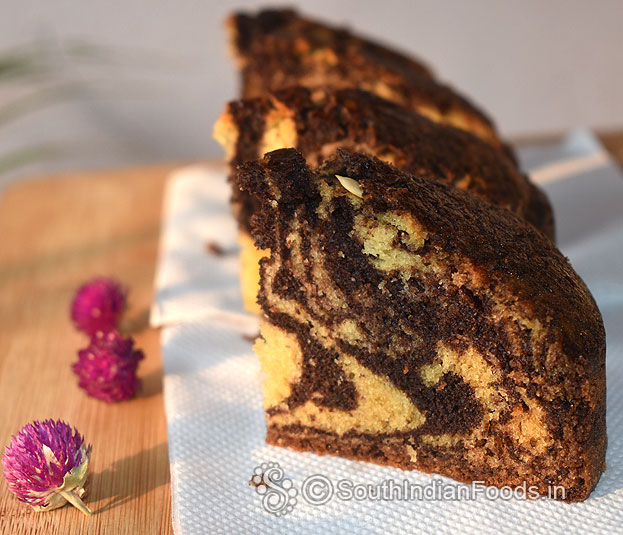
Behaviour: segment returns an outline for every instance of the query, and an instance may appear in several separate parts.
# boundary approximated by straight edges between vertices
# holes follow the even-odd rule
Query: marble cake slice
[[[338,147],[367,153],[392,163],[405,172],[424,178],[451,183],[494,204],[508,209],[527,220],[553,239],[554,225],[551,207],[544,193],[528,180],[505,154],[468,132],[434,122],[424,116],[368,92],[355,89],[314,89],[295,87],[272,92],[263,97],[230,102],[215,126],[215,136],[225,148],[231,169],[244,162],[256,159],[273,150],[290,147],[297,148],[311,165],[315,166]],[[235,215],[240,227],[242,291],[246,308],[254,312],[260,312],[256,302],[258,273],[257,264],[263,253],[256,250],[249,235],[250,218],[255,209],[252,197],[234,186],[232,196]]]
[[[607,439],[605,423],[605,335],[601,315],[587,287],[551,241],[515,215],[447,184],[406,175],[392,166],[361,154],[340,151],[314,172],[295,149],[280,149],[238,168],[237,184],[257,198],[261,207],[251,220],[257,247],[271,251],[261,262],[260,303],[264,314],[260,337],[255,346],[266,379],[263,386],[268,444],[437,473],[465,482],[482,481],[489,485],[528,486],[570,502],[584,500],[594,488],[604,468]]]
[[[353,34],[345,28],[334,27],[302,17],[290,9],[268,9],[254,14],[238,13],[231,16],[226,23],[235,57],[241,70],[242,82],[242,97],[247,98],[261,96],[268,91],[293,86],[310,86],[354,87],[370,91],[429,117],[434,121],[446,123],[472,132],[495,146],[503,146],[491,120],[469,100],[435,78],[427,66],[405,55]]]

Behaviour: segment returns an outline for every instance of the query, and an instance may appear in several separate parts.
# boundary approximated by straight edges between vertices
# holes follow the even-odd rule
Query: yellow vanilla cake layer
[[[256,247],[252,238],[247,232],[240,231],[238,237],[238,241],[241,248],[240,255],[240,280],[243,302],[245,309],[249,312],[256,314],[261,314],[261,309],[257,302],[257,297],[259,289],[259,282],[260,278],[259,271],[259,261],[271,253],[267,250],[261,250]]]

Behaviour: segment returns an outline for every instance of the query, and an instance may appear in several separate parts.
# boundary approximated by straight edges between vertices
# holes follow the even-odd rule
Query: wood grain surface
[[[162,389],[162,372],[158,330],[147,328],[147,316],[153,293],[153,281],[161,213],[163,185],[172,165],[121,171],[79,173],[21,182],[2,192],[0,200],[0,445],[8,444],[11,436],[23,425],[35,419],[62,418],[76,426],[94,447],[86,501],[95,514],[87,518],[72,507],[37,514],[8,492],[4,478],[0,482],[0,534],[119,535],[172,534],[169,463]],[[126,326],[147,356],[138,369],[144,384],[136,400],[110,405],[87,397],[78,387],[70,368],[78,350],[87,344],[86,338],[75,331],[69,320],[69,306],[74,290],[84,281],[99,274],[119,277],[131,290]],[[607,148],[623,163],[623,133],[617,132],[601,136]]]
[[[89,534],[139,535],[172,533],[169,465],[162,388],[162,370],[158,330],[147,328],[147,313],[151,300],[160,221],[163,185],[171,166],[116,172],[83,173],[21,183],[7,189],[0,198],[0,443],[3,447],[21,426],[35,419],[61,418],[76,426],[93,446],[92,462],[85,501],[94,513],[90,518],[69,506],[51,512],[35,513],[9,493],[3,477],[0,482],[0,533],[9,535],[36,534],[54,535]],[[136,399],[112,405],[88,397],[79,388],[70,368],[78,349],[88,344],[85,336],[75,331],[69,320],[69,304],[78,284],[96,275],[113,275],[130,287],[129,306],[125,328],[133,331],[138,346],[147,356],[138,369],[144,384]]]

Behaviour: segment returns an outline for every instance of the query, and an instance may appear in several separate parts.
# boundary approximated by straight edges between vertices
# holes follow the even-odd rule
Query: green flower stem
[[[68,152],[63,150],[59,146],[48,144],[41,144],[34,146],[28,147],[16,150],[7,154],[0,155],[0,176],[5,173],[12,171],[17,168],[41,161],[59,159]]]
[[[43,88],[33,93],[20,97],[4,106],[0,108],[0,127],[25,115],[63,101],[81,97],[87,96],[88,92],[82,83],[74,82],[52,87]]]
[[[92,513],[90,509],[86,506],[82,500],[78,495],[71,491],[59,491],[59,494],[64,498],[71,504],[82,512],[87,515],[91,515]]]

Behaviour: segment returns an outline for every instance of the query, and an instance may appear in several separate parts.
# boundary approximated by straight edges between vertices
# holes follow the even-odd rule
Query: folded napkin
[[[172,480],[173,522],[176,535],[212,533],[358,533],[447,533],[490,534],[508,531],[530,534],[620,533],[623,525],[623,237],[623,178],[619,168],[605,157],[603,149],[589,131],[575,131],[558,145],[526,147],[519,152],[524,166],[532,169],[552,200],[556,216],[559,245],[592,290],[605,319],[608,341],[608,434],[607,468],[591,497],[581,504],[568,504],[546,499],[530,500],[500,496],[493,498],[482,491],[446,478],[267,446],[258,366],[249,338],[257,333],[257,319],[244,313],[238,292],[235,228],[227,205],[228,191],[223,168],[206,166],[182,169],[172,176],[168,187],[151,324],[161,326],[165,395]],[[389,495],[378,492],[383,485],[404,488]],[[213,242],[224,254],[207,253],[205,244]],[[260,477],[262,473],[271,474],[271,489],[265,488]]]
[[[208,166],[195,165],[182,168],[174,172],[168,180],[164,197],[164,211],[155,284],[156,292],[150,315],[150,324],[155,327],[173,324],[200,317],[229,315],[233,319],[248,320],[243,308],[239,285],[237,230],[236,224],[232,217],[229,202],[231,188],[225,177],[226,173],[224,165],[213,164]]]

